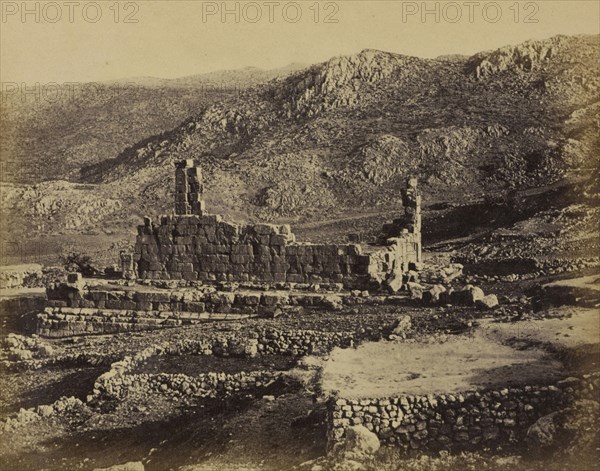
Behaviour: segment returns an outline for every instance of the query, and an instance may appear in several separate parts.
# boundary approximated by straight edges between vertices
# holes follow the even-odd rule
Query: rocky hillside
[[[109,201],[118,201],[73,227],[84,228],[130,226],[133,214],[170,212],[174,160],[192,157],[203,166],[207,180],[207,200],[211,211],[252,218],[314,221],[380,211],[392,211],[400,205],[399,190],[407,174],[419,175],[428,202],[461,202],[549,185],[568,176],[585,178],[597,164],[600,125],[598,114],[600,87],[597,36],[556,37],[542,41],[532,41],[468,57],[450,56],[429,60],[367,49],[353,56],[338,57],[240,92],[204,107],[170,131],[137,142],[113,158],[88,157],[79,177]],[[17,197],[16,206],[31,211],[30,200]],[[56,230],[58,223],[46,225],[46,230]]]
[[[201,112],[211,105],[230,96],[234,96],[244,89],[290,73],[302,67],[297,63],[284,68],[271,70],[249,68],[196,75],[172,80],[144,77],[97,83],[27,84],[27,93],[15,89],[13,84],[7,85],[0,95],[2,102],[0,113],[5,132],[0,147],[2,162],[10,162],[10,174],[3,180],[33,183],[43,180],[64,179],[77,180],[81,166],[97,163],[113,157],[134,143],[146,138],[172,129],[190,116]]]

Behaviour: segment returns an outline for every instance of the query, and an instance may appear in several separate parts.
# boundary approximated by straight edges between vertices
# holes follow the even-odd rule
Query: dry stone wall
[[[156,394],[168,396],[183,396],[189,398],[224,398],[242,394],[255,394],[266,388],[284,375],[280,372],[266,371],[258,371],[256,372],[243,372],[231,374],[212,372],[200,374],[192,376],[183,374],[166,374],[162,373],[152,374],[143,373],[119,375],[96,383],[94,394],[103,399],[122,399],[130,395],[142,395],[146,397],[151,394]]]
[[[231,333],[210,338],[198,339],[189,339],[182,343],[171,345],[163,350],[166,355],[205,355],[247,357],[265,354],[269,355],[273,354],[299,356],[310,354],[320,351],[327,352],[335,347],[346,348],[356,344],[361,340],[369,338],[369,334],[358,335],[352,331],[343,331],[329,332],[305,329],[288,329],[264,328],[259,327],[250,331]]]
[[[577,378],[572,377],[550,385],[534,385],[518,387],[507,387],[499,390],[473,391],[462,393],[355,399],[333,398],[328,405],[328,447],[343,439],[346,428],[353,425],[363,425],[376,434],[382,442],[406,449],[435,450],[445,449],[462,450],[485,446],[496,446],[522,439],[527,429],[539,418],[579,398],[598,400],[598,391],[600,387],[600,375],[596,373]]]

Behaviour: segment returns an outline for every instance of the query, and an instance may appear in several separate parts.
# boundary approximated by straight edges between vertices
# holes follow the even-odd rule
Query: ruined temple
[[[123,276],[145,280],[180,280],[208,282],[299,283],[340,283],[347,289],[366,289],[406,273],[411,266],[421,261],[421,227],[420,198],[417,191],[417,179],[411,178],[402,194],[405,215],[384,226],[382,234],[375,244],[319,244],[298,242],[289,225],[257,224],[240,224],[224,220],[221,216],[208,213],[202,198],[204,189],[201,169],[195,166],[191,159],[175,164],[175,215],[160,216],[156,221],[145,217],[144,224],[139,227],[133,256],[122,254]]]

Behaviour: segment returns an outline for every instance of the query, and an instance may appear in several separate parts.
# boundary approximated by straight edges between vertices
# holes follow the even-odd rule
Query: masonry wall
[[[156,226],[149,218],[144,225],[139,227],[135,250],[135,268],[140,279],[185,280],[211,282],[219,282],[342,283],[348,289],[367,289],[372,282],[380,282],[394,272],[402,273],[407,271],[409,263],[417,260],[417,245],[413,235],[407,234],[391,239],[388,246],[361,246],[357,244],[321,244],[297,243],[288,225],[279,226],[266,224],[240,225],[223,221],[218,215],[190,215],[163,216]]]
[[[219,216],[206,213],[201,197],[203,189],[200,172],[190,160],[177,164],[175,215],[161,217],[155,221],[145,217],[144,225],[138,227],[133,266],[125,254],[121,258],[124,276],[131,278],[133,271],[140,279],[163,280],[182,280],[209,282],[236,282],[317,283],[324,282],[341,283],[349,289],[367,289],[374,283],[379,283],[393,275],[398,275],[408,271],[408,264],[420,262],[420,219],[419,198],[416,194],[416,182],[407,190],[409,195],[406,213],[410,215],[411,226],[404,230],[400,223],[374,246],[351,244],[314,244],[297,242],[289,226],[264,224],[242,225],[224,221]]]
[[[123,399],[130,395],[140,395],[147,397],[154,394],[159,395],[192,398],[225,398],[240,394],[252,395],[261,393],[269,385],[283,377],[282,372],[262,371],[255,372],[242,372],[233,374],[219,373],[204,373],[193,376],[182,374],[166,374],[162,373],[152,374],[127,374],[110,378],[110,379],[95,384],[96,395],[105,399]]]
[[[494,446],[522,439],[527,429],[539,418],[579,398],[598,399],[598,389],[600,385],[600,375],[594,374],[578,378],[568,378],[555,384],[514,387],[486,391],[422,396],[403,396],[387,398],[345,399],[332,399],[328,406],[328,447],[342,439],[348,426],[361,424],[377,434],[381,442],[407,449],[437,450],[444,449],[461,450],[484,446]]]
[[[339,245],[295,244],[295,238],[288,227],[263,224],[253,225],[239,225],[223,221],[219,216],[205,214],[165,216],[155,225],[148,219],[145,225],[139,227],[135,250],[136,270],[140,279],[157,279],[244,282],[250,281],[269,282],[314,283],[325,282],[345,282],[348,286],[361,285],[369,278],[369,272],[380,268],[373,265],[370,256],[362,255],[361,247],[355,244]]]
[[[421,211],[421,196],[418,194],[416,178],[409,178],[406,187],[401,192],[404,210],[404,214],[390,222],[384,224],[380,238],[379,236],[380,243],[386,243],[391,238],[396,238],[400,244],[406,247],[403,250],[409,251],[408,258],[410,262],[421,262],[422,257],[421,250],[421,224],[422,220]]]

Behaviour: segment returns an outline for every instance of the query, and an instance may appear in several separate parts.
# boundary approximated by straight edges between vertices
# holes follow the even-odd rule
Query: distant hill
[[[173,88],[198,87],[211,85],[232,88],[239,85],[245,88],[269,81],[278,77],[282,77],[294,72],[308,67],[308,64],[292,63],[284,67],[266,70],[254,67],[247,67],[239,69],[225,70],[193,75],[172,79],[168,79],[152,77],[135,77],[105,82],[107,84],[134,84],[146,87],[156,87],[160,88],[165,87]]]
[[[593,165],[592,157],[599,147],[596,114],[600,85],[594,37],[558,37],[543,41],[532,41],[463,59],[429,60],[370,50],[355,55],[334,58],[329,61],[255,87],[213,105],[166,134],[132,147],[117,157],[83,169],[84,179],[91,182],[131,181],[133,189],[141,184],[137,176],[152,174],[167,179],[174,159],[195,158],[202,162],[211,178],[207,185],[217,194],[225,187],[232,191],[231,200],[219,196],[220,203],[250,210],[266,209],[276,214],[312,212],[315,206],[324,207],[384,205],[396,192],[407,174],[415,173],[434,190],[479,193],[541,184],[560,177],[569,169]],[[143,180],[146,187],[153,182]]]
[[[292,64],[287,67],[274,70],[264,70],[253,68],[215,72],[170,80],[144,77],[105,82],[71,85],[61,84],[59,89],[40,86],[37,94],[22,95],[18,92],[4,93],[2,98],[1,116],[4,134],[0,147],[2,162],[10,162],[10,180],[29,182],[57,179],[78,179],[80,167],[112,158],[133,143],[171,129],[189,116],[202,112],[208,106],[229,96],[238,94],[246,88],[289,73],[303,66]]]

